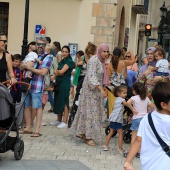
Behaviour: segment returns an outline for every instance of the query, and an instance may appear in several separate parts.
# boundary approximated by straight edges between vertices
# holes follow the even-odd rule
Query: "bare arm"
[[[133,108],[132,104],[132,100],[130,99],[126,102],[127,101],[123,101],[123,105],[127,106],[134,114],[138,114],[138,112]]]
[[[29,66],[28,64],[22,64],[22,68],[24,68],[38,75],[40,75],[44,76],[48,73],[48,69],[47,68],[37,69],[34,68]]]
[[[155,105],[156,104],[152,103],[148,105],[151,109],[156,109]]]
[[[131,55],[131,60],[124,60],[125,65],[128,66],[133,65],[135,62],[135,56],[133,54],[132,50],[129,51]]]
[[[111,63],[109,63],[107,67],[107,70],[109,81],[113,70],[112,67]]]
[[[144,64],[144,65],[148,63],[148,61],[146,57],[144,58],[142,59],[144,60],[142,60]]]
[[[137,136],[136,140],[131,144],[130,150],[127,157],[124,165],[124,169],[127,170],[133,170],[132,165],[131,167],[131,163],[133,159],[138,151],[141,145],[142,138],[138,136]]]
[[[151,68],[148,69],[153,72],[158,70],[158,67],[153,67]]]
[[[62,59],[61,54],[57,54],[56,56],[58,64]]]
[[[13,72],[12,63],[11,54],[10,56],[7,52],[6,55],[6,59],[8,70],[8,74],[10,78],[10,83],[11,85],[17,82],[17,81],[14,76]]]
[[[59,76],[64,74],[69,68],[69,67],[66,63],[61,70],[55,70],[54,73],[56,76]]]
[[[8,73],[10,78],[14,78],[14,76],[12,66],[12,60],[10,55],[6,53],[6,58],[8,70]]]

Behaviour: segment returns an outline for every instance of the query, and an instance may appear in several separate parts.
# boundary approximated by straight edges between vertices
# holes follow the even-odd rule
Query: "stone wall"
[[[94,42],[97,46],[98,45],[101,43],[107,43],[109,46],[111,52],[113,49],[114,40],[115,32],[115,24],[117,5],[117,0],[99,0],[99,3],[93,3],[92,10],[92,16],[95,17],[96,17],[96,25],[91,27],[91,34],[94,34]]]

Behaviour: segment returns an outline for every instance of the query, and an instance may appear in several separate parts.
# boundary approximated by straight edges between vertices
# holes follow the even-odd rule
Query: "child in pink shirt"
[[[132,132],[132,134],[131,145],[134,142],[137,136],[137,132],[140,124],[140,122],[145,115],[148,114],[147,111],[148,106],[153,109],[155,109],[155,106],[150,100],[147,96],[147,91],[146,87],[143,83],[138,82],[134,83],[132,87],[132,91],[134,95],[126,102],[133,105],[133,107],[138,113],[133,115],[131,128]],[[140,153],[137,153],[136,157],[140,157]],[[125,153],[124,155],[126,158],[127,154],[127,153]]]

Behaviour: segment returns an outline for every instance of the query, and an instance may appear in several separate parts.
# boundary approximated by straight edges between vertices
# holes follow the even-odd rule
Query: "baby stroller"
[[[78,108],[78,101],[80,93],[80,89],[81,90],[84,79],[84,77],[82,77],[79,82],[76,89],[76,93],[73,103],[73,107],[72,105],[71,111],[69,117],[68,124],[68,128],[70,128],[74,119],[76,113]]]
[[[124,142],[129,144],[131,141],[131,136],[132,132],[130,128],[131,126],[131,119],[133,114],[131,110],[127,107],[125,105],[123,115],[123,123],[122,127],[123,131],[123,140]],[[128,93],[126,98],[126,102],[132,95],[133,97],[133,94],[131,88],[128,87]],[[110,131],[110,125],[108,125],[105,129],[105,134],[108,135]],[[107,88],[108,89],[108,93],[111,97],[115,97],[114,96],[110,90],[111,89]],[[116,130],[113,135],[112,136],[112,137],[116,136],[117,132]],[[111,99],[108,99],[108,103],[109,101]],[[109,113],[111,114],[110,110]]]
[[[30,86],[28,83],[18,82],[16,83],[19,84],[23,84],[28,87],[27,90],[26,94],[24,98],[20,103],[14,104],[8,88],[4,85],[3,84],[7,84],[10,82],[8,81],[7,81],[0,85],[0,108],[1,106],[0,115],[0,153],[4,153],[8,151],[8,150],[12,150],[14,152],[14,156],[16,160],[20,160],[22,158],[24,151],[24,142],[19,136],[19,128],[21,125],[23,120],[24,110],[24,103],[27,95],[30,88]],[[16,132],[16,136],[14,137],[9,136],[9,133],[12,131]]]

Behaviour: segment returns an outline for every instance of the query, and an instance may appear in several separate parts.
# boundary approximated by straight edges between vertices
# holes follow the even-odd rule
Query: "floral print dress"
[[[79,103],[77,112],[74,119],[73,123],[71,127],[71,132],[75,134],[76,135],[85,134],[87,139],[100,140],[101,140],[101,124],[102,116],[104,113],[104,99],[102,96],[100,90],[95,86],[101,85],[102,87],[102,83],[104,74],[102,64],[96,55],[92,57],[91,57],[87,65],[87,72],[84,80],[79,99]]]

